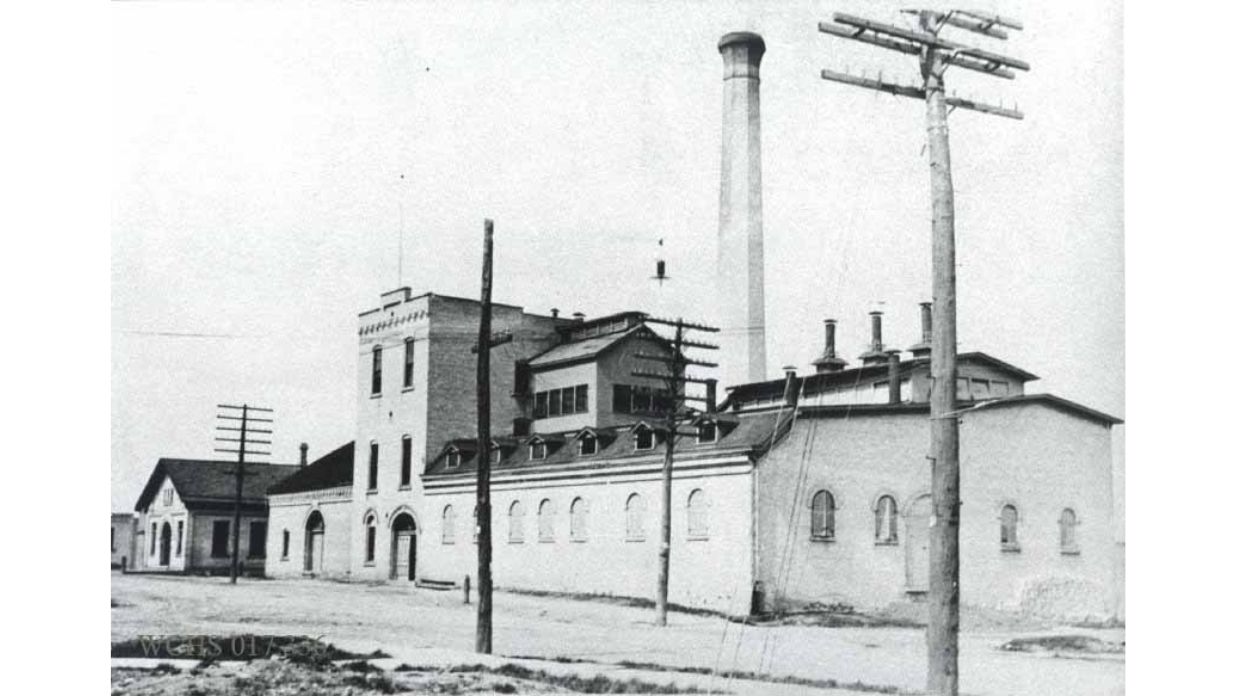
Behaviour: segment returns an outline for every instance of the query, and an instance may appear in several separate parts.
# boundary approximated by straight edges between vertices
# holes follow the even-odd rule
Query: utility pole
[[[900,28],[841,13],[834,14],[834,24],[820,22],[821,32],[919,57],[922,87],[886,82],[880,72],[876,80],[827,70],[820,72],[823,79],[925,100],[932,197],[932,256],[934,319],[932,338],[930,416],[932,476],[932,514],[930,524],[930,570],[927,637],[928,659],[927,692],[955,696],[959,690],[958,637],[960,619],[959,552],[960,494],[959,437],[956,402],[956,286],[954,232],[954,206],[947,115],[955,107],[1021,120],[1024,115],[1017,109],[946,96],[943,75],[952,66],[1013,80],[1013,70],[1029,71],[1027,62],[940,38],[940,31],[948,25],[1000,40],[1009,38],[1005,29],[1021,30],[1023,25],[1006,17],[971,11],[904,10],[918,19],[918,30]]]
[[[248,446],[253,444],[270,445],[272,440],[251,438],[250,434],[254,433],[270,435],[273,430],[249,428],[250,422],[273,423],[273,417],[268,418],[250,415],[250,410],[265,414],[273,414],[273,409],[251,406],[247,404],[237,405],[218,404],[218,408],[225,410],[216,417],[225,421],[239,421],[239,427],[218,425],[216,429],[225,433],[238,432],[240,437],[215,437],[216,441],[238,443],[237,448],[214,448],[218,452],[236,453],[238,457],[237,467],[234,471],[236,483],[232,527],[232,545],[230,575],[230,583],[235,584],[239,573],[239,546],[241,511],[245,470],[245,455],[269,455],[271,452],[253,451],[248,450]],[[234,415],[237,410],[241,411],[239,416]]]
[[[671,354],[667,356],[639,352],[634,355],[638,358],[668,365],[668,373],[660,372],[632,371],[633,376],[660,379],[665,382],[668,395],[664,402],[665,408],[666,446],[662,474],[661,524],[658,579],[656,599],[656,625],[667,626],[672,516],[672,476],[675,443],[679,430],[679,420],[694,416],[694,412],[682,407],[687,400],[708,401],[703,397],[688,396],[685,392],[685,384],[690,382],[706,384],[713,381],[685,375],[687,365],[706,367],[717,367],[716,363],[693,360],[686,357],[683,350],[688,347],[716,350],[716,345],[686,340],[685,331],[689,329],[716,333],[719,328],[684,322],[681,317],[673,321],[646,317],[643,322],[674,325],[675,331]],[[650,411],[657,411],[657,399],[650,397]]]
[[[490,362],[492,295],[492,256],[493,220],[484,219],[484,230],[480,322],[477,346],[477,473],[476,490],[477,500],[478,584],[477,623],[475,649],[478,653],[492,654],[492,550],[490,490]]]

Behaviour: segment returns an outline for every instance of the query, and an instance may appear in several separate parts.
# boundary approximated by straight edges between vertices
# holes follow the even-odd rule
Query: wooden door
[[[906,540],[905,544],[906,560],[906,591],[911,592],[927,592],[929,580],[929,560],[931,499],[928,494],[913,501],[905,517],[906,527]]]
[[[396,534],[395,547],[395,561],[393,575],[395,579],[413,579],[414,568],[415,542],[415,534],[410,531],[401,531]]]
[[[315,573],[321,573],[323,567],[324,545],[324,533],[321,531],[314,531],[311,536],[310,553],[310,572]]]

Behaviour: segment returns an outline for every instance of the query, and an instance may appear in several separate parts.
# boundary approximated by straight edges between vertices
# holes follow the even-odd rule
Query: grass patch
[[[575,693],[598,694],[694,694],[703,692],[698,689],[679,687],[674,684],[658,684],[636,679],[615,679],[602,675],[587,676],[555,674],[510,663],[505,663],[495,668],[480,664],[463,664],[444,667],[399,665],[395,670],[400,672],[479,673],[501,676],[560,687]],[[516,693],[514,685],[508,685],[512,691],[496,691],[500,693]]]
[[[704,667],[673,667],[652,663],[628,661],[619,661],[616,665],[629,668],[649,671],[680,672],[717,677],[727,679],[735,679],[795,685],[826,689],[844,689],[868,693],[897,694],[903,693],[901,689],[893,686],[868,684],[860,681],[852,682],[843,682],[833,679],[820,679],[791,676],[777,676],[746,671],[730,670],[720,671]]]
[[[1125,650],[1124,642],[1116,643],[1089,636],[1079,635],[1055,635],[1014,639],[1003,644],[999,649],[1004,651],[1021,652],[1081,653],[1088,654],[1123,654]]]

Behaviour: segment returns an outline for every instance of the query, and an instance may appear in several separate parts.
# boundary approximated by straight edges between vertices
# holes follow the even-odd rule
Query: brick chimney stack
[[[300,456],[300,466],[303,467],[307,466],[308,462],[308,443],[303,442],[299,444]]]
[[[884,347],[882,339],[882,312],[877,310],[870,313],[871,319],[871,343],[868,350],[859,356],[864,365],[881,364],[888,360],[888,352]]]
[[[750,32],[736,32],[723,35],[718,45],[723,61],[723,102],[718,244],[717,296],[721,351],[722,387],[765,380],[766,372],[760,106],[759,101],[759,68],[766,46],[761,36]]]

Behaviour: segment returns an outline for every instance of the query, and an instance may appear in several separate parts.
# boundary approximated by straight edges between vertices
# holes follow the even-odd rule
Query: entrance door
[[[906,591],[911,592],[924,592],[928,591],[931,500],[930,495],[924,495],[913,501],[906,515]]]
[[[319,511],[313,510],[306,521],[305,537],[304,571],[308,573],[320,574],[323,566],[324,548],[324,519]]]
[[[416,527],[412,516],[405,513],[397,517],[392,527],[392,560],[391,579],[399,579],[414,580],[415,576],[416,544]]]
[[[160,534],[159,559],[159,565],[165,567],[170,564],[171,550],[171,527],[169,523],[164,522]]]

